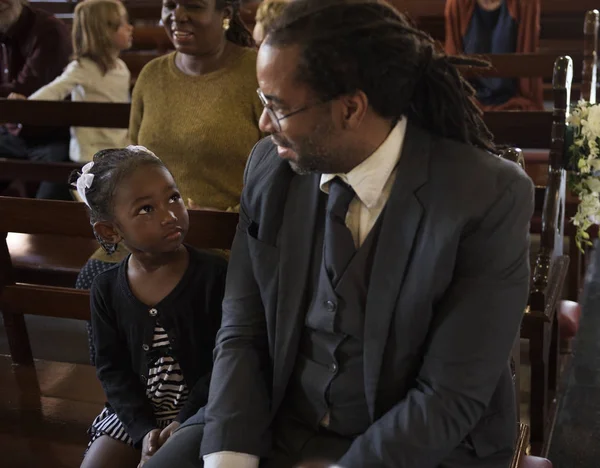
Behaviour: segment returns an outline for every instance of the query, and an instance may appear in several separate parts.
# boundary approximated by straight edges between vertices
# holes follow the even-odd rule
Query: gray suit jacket
[[[529,279],[529,222],[533,209],[533,184],[519,166],[464,144],[440,138],[409,124],[393,190],[387,205],[375,253],[365,313],[364,354],[364,389],[372,421],[370,429],[355,441],[339,463],[346,468],[365,467],[426,468],[460,463],[461,453],[481,459],[482,468],[487,458],[513,447],[516,427],[513,388],[507,361],[527,302]],[[201,452],[234,451],[267,456],[271,446],[271,423],[281,404],[294,363],[307,305],[305,294],[319,188],[319,175],[298,176],[279,157],[269,138],[256,144],[247,166],[238,227],[230,259],[221,330],[218,335],[209,401],[205,411],[205,429]]]

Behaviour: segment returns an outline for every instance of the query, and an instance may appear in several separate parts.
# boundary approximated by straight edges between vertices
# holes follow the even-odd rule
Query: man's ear
[[[340,99],[343,105],[343,111],[344,113],[342,117],[344,127],[348,129],[355,129],[359,127],[368,110],[369,103],[368,98],[364,92],[359,90],[353,94],[344,96]]]
[[[121,235],[114,224],[110,222],[103,221],[99,221],[93,224],[93,228],[100,238],[106,242],[115,245],[119,243],[122,239]]]

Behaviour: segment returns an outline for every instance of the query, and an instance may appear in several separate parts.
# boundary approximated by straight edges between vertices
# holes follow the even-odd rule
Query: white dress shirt
[[[328,194],[330,183],[335,177],[339,177],[347,184],[352,187],[356,194],[355,198],[351,201],[346,218],[346,224],[352,234],[356,247],[360,247],[370,232],[384,208],[389,198],[394,183],[396,179],[397,168],[403,145],[406,129],[407,119],[403,118],[392,130],[386,139],[375,152],[360,164],[346,174],[322,174],[320,184],[321,190]]]
[[[322,174],[320,182],[320,189],[328,194],[330,182],[337,176],[354,189],[356,195],[350,204],[346,218],[346,224],[351,232],[357,247],[363,243],[386,205],[396,178],[397,168],[403,146],[406,129],[407,120],[405,116],[392,130],[386,139],[375,152],[359,165],[346,174]],[[203,457],[204,463],[204,468],[259,468],[259,457],[242,453],[224,451],[210,454]]]

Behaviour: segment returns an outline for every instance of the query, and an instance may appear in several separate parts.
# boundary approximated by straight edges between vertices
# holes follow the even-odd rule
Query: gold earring
[[[230,20],[229,18],[225,18],[223,21],[223,28],[225,31],[229,30],[230,26]]]

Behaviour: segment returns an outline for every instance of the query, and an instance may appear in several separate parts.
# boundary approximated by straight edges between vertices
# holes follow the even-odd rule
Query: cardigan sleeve
[[[81,85],[85,86],[89,77],[89,70],[77,61],[72,61],[67,67],[63,73],[50,83],[44,86],[31,95],[28,99],[35,100],[41,100],[58,101],[66,98],[76,86]]]
[[[462,53],[463,49],[460,19],[461,15],[460,0],[446,0],[444,17],[445,15],[445,52],[450,55],[454,55]]]
[[[157,428],[156,421],[152,407],[145,393],[145,387],[132,367],[129,350],[126,343],[118,331],[114,312],[107,304],[98,283],[99,276],[92,285],[91,296],[92,328],[96,354],[96,362],[97,376],[101,383],[109,403],[133,440],[135,447],[140,447],[144,436],[152,430]]]
[[[519,17],[517,19],[519,26],[517,42],[517,53],[536,53],[539,47],[540,25],[541,4],[540,0],[522,0],[518,2],[518,13]],[[519,92],[522,102],[521,106],[515,108],[522,110],[543,110],[543,83],[541,77],[528,77],[519,80]]]

